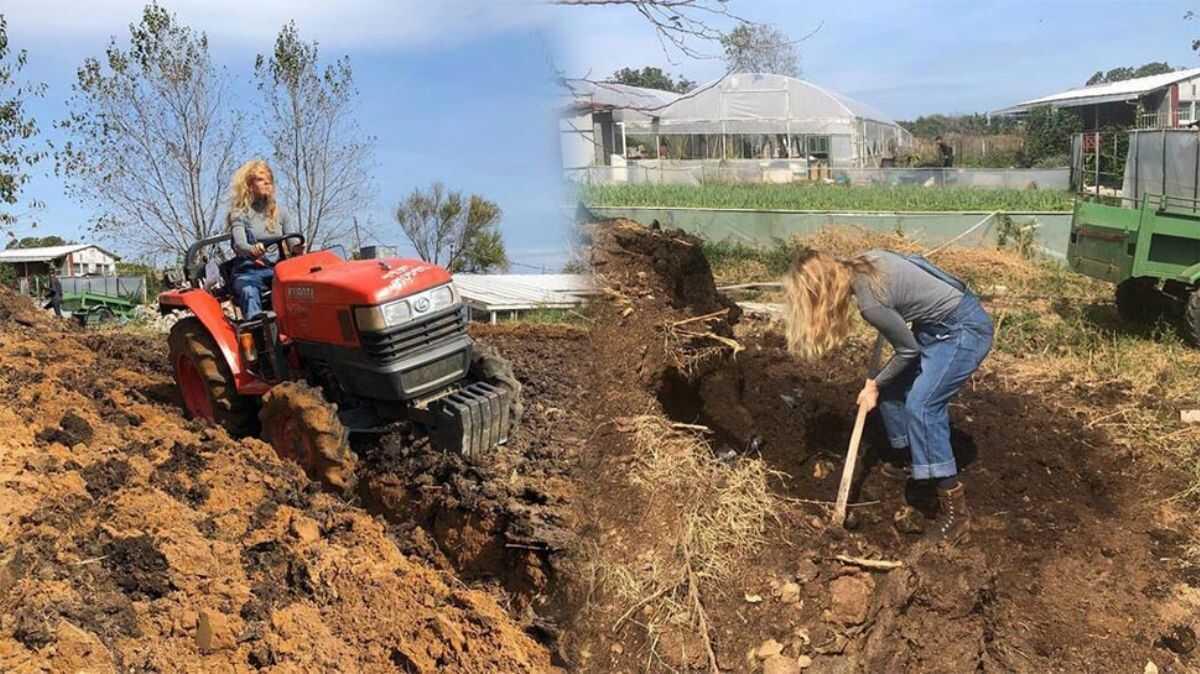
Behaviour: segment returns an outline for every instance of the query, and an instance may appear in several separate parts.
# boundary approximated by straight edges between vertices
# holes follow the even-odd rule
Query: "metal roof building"
[[[578,274],[456,274],[453,278],[455,286],[472,312],[486,315],[494,323],[500,311],[515,316],[518,312],[542,309],[570,309],[582,305],[587,298],[596,294],[596,289],[589,275]]]
[[[1198,120],[1196,103],[1200,98],[1197,86],[1200,81],[1200,67],[1126,80],[1076,88],[1022,102],[994,113],[1001,115],[1024,115],[1036,108],[1049,106],[1055,109],[1073,109],[1080,113],[1089,128],[1097,128],[1109,122],[1122,123],[1140,128],[1172,128],[1189,124]]]
[[[68,244],[57,246],[0,250],[0,264],[13,264],[24,270],[26,276],[30,273],[43,274],[47,273],[50,263],[54,263],[64,276],[111,275],[116,273],[116,263],[120,257],[94,244]]]

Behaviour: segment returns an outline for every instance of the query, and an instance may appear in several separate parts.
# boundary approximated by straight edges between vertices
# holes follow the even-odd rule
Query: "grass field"
[[[957,187],[796,185],[736,185],[711,184],[696,186],[664,185],[595,185],[580,187],[580,197],[587,205],[601,207],[659,207],[839,211],[1013,211],[1070,211],[1072,206],[1071,193],[1058,190],[1024,190]]]

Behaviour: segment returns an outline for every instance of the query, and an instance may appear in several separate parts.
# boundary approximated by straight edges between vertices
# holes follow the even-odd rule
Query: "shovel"
[[[859,448],[868,410],[865,406],[859,405],[840,484],[832,519],[834,526],[843,527],[845,522],[848,498],[853,481],[859,452]],[[869,371],[874,372],[878,367],[882,350],[882,336],[876,342],[870,360]]]

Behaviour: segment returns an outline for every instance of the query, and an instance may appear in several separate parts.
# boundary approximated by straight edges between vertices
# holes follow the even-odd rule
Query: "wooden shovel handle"
[[[866,406],[860,404],[850,442],[833,514],[833,525],[840,527],[844,525],[849,495],[858,456],[858,451],[868,410]]]

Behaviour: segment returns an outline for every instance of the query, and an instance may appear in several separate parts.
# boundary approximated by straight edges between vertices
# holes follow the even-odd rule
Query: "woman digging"
[[[988,354],[993,340],[993,322],[966,285],[919,256],[907,256],[876,249],[845,260],[811,250],[797,255],[783,281],[786,298],[785,325],[789,350],[805,358],[817,358],[845,342],[852,329],[854,308],[880,333],[875,348],[880,349],[885,338],[892,346],[895,354],[878,372],[871,373],[858,397],[858,404],[872,410],[877,403],[894,455],[881,468],[888,477],[932,482],[936,489],[939,509],[937,525],[926,535],[935,542],[953,545],[966,541],[969,530],[969,514],[950,441],[948,404]]]

